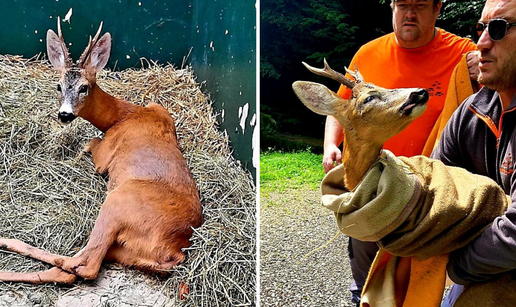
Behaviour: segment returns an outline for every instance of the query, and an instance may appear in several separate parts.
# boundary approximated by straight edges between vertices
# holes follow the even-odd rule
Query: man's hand
[[[323,165],[325,173],[327,173],[338,164],[342,163],[342,154],[340,150],[336,145],[333,144],[325,146],[324,150],[323,159]]]
[[[326,174],[328,172],[338,164],[342,163],[342,153],[338,147],[343,141],[343,129],[339,122],[332,116],[327,116],[325,127],[325,133],[324,142],[323,167]]]
[[[470,79],[476,82],[478,78],[479,74],[479,60],[480,52],[478,51],[472,51],[468,53],[466,57],[468,69],[469,71]]]

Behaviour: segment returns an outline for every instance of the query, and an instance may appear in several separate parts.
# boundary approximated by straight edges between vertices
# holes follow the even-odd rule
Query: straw
[[[85,246],[94,223],[105,197],[107,178],[96,174],[90,155],[80,153],[90,139],[102,134],[86,121],[79,119],[64,127],[57,122],[57,74],[46,60],[0,55],[0,220],[0,237],[21,239],[27,243],[54,253],[71,256]],[[227,134],[219,131],[211,101],[195,78],[192,68],[177,69],[172,65],[158,65],[152,62],[146,62],[144,69],[128,69],[120,72],[104,71],[97,76],[98,85],[111,95],[142,105],[152,102],[159,103],[169,110],[175,121],[180,146],[197,183],[203,207],[204,224],[195,231],[185,262],[179,266],[166,278],[155,280],[172,299],[177,299],[177,289],[181,281],[189,285],[188,298],[179,301],[181,306],[244,306],[255,305],[256,229],[255,186],[251,176],[232,156]],[[49,284],[38,286],[0,282],[0,292],[37,293],[41,296],[43,305],[52,305],[69,287]],[[50,266],[28,258],[3,251],[0,255],[0,270],[22,272],[48,269]]]

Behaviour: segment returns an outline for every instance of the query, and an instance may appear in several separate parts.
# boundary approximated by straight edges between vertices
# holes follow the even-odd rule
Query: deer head
[[[381,148],[386,140],[400,132],[416,118],[424,112],[429,96],[425,89],[412,88],[396,89],[387,89],[364,82],[363,78],[359,72],[345,69],[355,80],[351,80],[342,74],[331,69],[324,59],[324,69],[318,69],[302,63],[313,73],[335,80],[351,89],[352,93],[351,99],[343,99],[323,85],[317,83],[302,81],[296,81],[293,85],[293,89],[300,100],[310,109],[316,113],[323,115],[333,115],[343,127],[346,144],[344,149],[345,177],[346,187],[353,189],[378,156]],[[353,164],[349,161],[354,159]]]
[[[102,27],[102,22],[93,40],[91,37],[85,50],[76,64],[72,62],[61,31],[60,20],[58,17],[58,36],[53,30],[48,30],[47,35],[47,52],[49,60],[55,69],[60,72],[60,79],[57,88],[59,95],[59,109],[58,118],[63,123],[69,123],[75,119],[80,114],[81,110],[87,102],[89,93],[96,85],[96,73],[104,68],[108,61],[111,48],[111,35],[107,32],[98,40]]]
[[[401,131],[416,118],[424,112],[429,97],[425,89],[408,88],[396,89],[387,89],[364,82],[361,74],[357,71],[353,72],[345,68],[348,73],[356,79],[354,81],[331,69],[324,59],[325,68],[321,69],[314,68],[305,63],[302,63],[313,73],[333,79],[352,89],[352,96],[349,100],[342,98],[322,84],[304,81],[296,81],[293,85],[293,89],[300,100],[310,109],[316,113],[323,115],[333,115],[341,124],[345,130],[355,130],[362,140],[382,144],[388,139]]]

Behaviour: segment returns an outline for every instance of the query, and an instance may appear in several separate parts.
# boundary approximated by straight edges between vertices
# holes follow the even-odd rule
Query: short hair
[[[441,0],[432,0],[433,2],[434,9],[436,7],[439,2],[441,2]],[[391,4],[390,5],[392,10],[394,7],[394,3],[398,0],[391,0]]]

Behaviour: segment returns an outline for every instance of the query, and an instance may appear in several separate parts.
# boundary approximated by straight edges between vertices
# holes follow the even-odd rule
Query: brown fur
[[[426,92],[426,99],[417,102],[408,114],[401,112],[402,107],[415,99],[419,99],[418,93],[422,93],[423,89],[386,89],[364,82],[359,72],[348,71],[357,81],[352,81],[341,74],[331,69],[325,61],[325,68],[317,69],[305,64],[309,70],[317,74],[334,79],[352,88],[352,97],[348,99],[343,99],[323,85],[310,82],[298,81],[293,84],[294,90],[301,101],[309,108],[318,114],[335,116],[344,129],[344,143],[343,154],[344,182],[347,189],[352,190],[357,186],[363,177],[378,157],[385,141],[400,132],[425,110],[428,97]]]
[[[174,122],[167,110],[156,104],[141,107],[113,97],[106,93],[96,85],[95,74],[108,61],[110,45],[109,35],[104,35],[98,43],[94,38],[90,52],[98,54],[93,56],[86,55],[84,69],[64,65],[70,62],[65,57],[65,63],[54,61],[60,57],[49,55],[53,64],[61,73],[62,92],[60,99],[61,103],[69,95],[77,95],[78,87],[87,84],[89,93],[83,98],[74,97],[73,110],[105,133],[104,139],[94,138],[85,149],[90,151],[97,171],[109,174],[108,194],[97,219],[86,247],[73,257],[68,257],[50,254],[17,240],[0,239],[0,247],[52,264],[58,267],[45,272],[25,273],[0,272],[0,280],[32,283],[36,284],[48,282],[71,283],[79,276],[86,279],[96,279],[102,261],[111,261],[152,273],[161,273],[171,269],[184,260],[185,256],[183,249],[189,246],[194,227],[199,227],[202,223],[201,205],[196,185],[177,144]],[[73,77],[74,83],[70,88],[66,83],[69,79],[71,70],[80,72],[80,81]],[[50,54],[60,47],[55,43],[48,47]],[[99,57],[100,66],[95,64],[95,56]],[[56,34],[49,30],[49,37]],[[65,93],[65,88],[74,93]],[[56,37],[46,41],[57,41]]]

